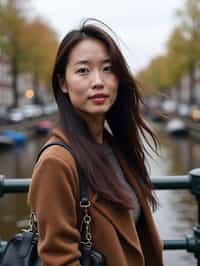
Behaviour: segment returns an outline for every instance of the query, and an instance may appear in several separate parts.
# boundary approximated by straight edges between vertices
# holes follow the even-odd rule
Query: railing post
[[[0,175],[0,197],[3,196],[3,192],[4,178],[5,176],[1,174]]]
[[[197,225],[193,227],[193,229],[194,239],[196,243],[195,248],[196,249],[192,251],[194,252],[198,263],[197,265],[200,266],[200,168],[196,168],[198,169],[192,169],[194,170],[190,171],[191,183],[191,190],[192,194],[196,197],[198,209],[198,214]]]

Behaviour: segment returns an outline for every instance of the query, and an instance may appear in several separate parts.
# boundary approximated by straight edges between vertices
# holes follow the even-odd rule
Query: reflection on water
[[[46,138],[42,137],[44,138],[35,138],[31,139],[28,143],[22,146],[17,146],[16,149],[6,149],[0,150],[0,161],[1,167],[0,172],[5,174],[6,176],[11,177],[15,177],[26,178],[30,177],[32,167],[37,153],[39,149],[44,142]]]
[[[158,224],[159,231],[163,239],[180,239],[192,233],[192,228],[196,221],[196,214],[197,212],[195,198],[187,191],[158,191],[158,196],[160,203],[160,208],[155,214],[156,223]],[[162,131],[158,131],[158,135],[161,145],[161,157],[157,157],[149,158],[149,163],[152,177],[153,176],[184,174],[188,173],[192,168],[200,167],[200,143],[192,139],[174,139],[170,138]],[[1,166],[0,173],[2,173],[9,177],[17,177],[26,178],[31,176],[31,171],[35,157],[39,149],[44,142],[44,138],[31,139],[25,146],[20,148],[0,151],[0,160]],[[1,215],[0,222],[0,234],[3,239],[7,239],[15,232],[24,225],[24,222],[29,214],[29,211],[26,205],[26,195],[6,195],[0,199],[0,211]],[[165,265],[188,266],[196,265],[196,262],[192,255],[189,254],[184,251],[165,251],[164,254]]]
[[[0,172],[9,178],[9,177],[14,178],[14,177],[25,178],[31,178],[31,172],[36,155],[39,149],[45,141],[45,138],[38,138],[36,139],[32,139],[24,146],[20,146],[15,149],[1,150],[0,153],[0,166],[1,164]],[[3,239],[7,239],[11,237],[11,235],[18,231],[21,226],[23,221],[27,218],[29,214],[29,210],[26,204],[26,194],[8,194],[0,198],[0,211],[1,215],[0,222],[0,235]]]

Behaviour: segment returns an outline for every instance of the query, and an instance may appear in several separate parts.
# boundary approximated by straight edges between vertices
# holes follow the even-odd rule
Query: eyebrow
[[[88,60],[81,60],[77,61],[74,65],[75,66],[76,65],[89,64],[90,64],[90,61]],[[111,61],[108,57],[107,59],[101,60],[101,63],[110,63]]]

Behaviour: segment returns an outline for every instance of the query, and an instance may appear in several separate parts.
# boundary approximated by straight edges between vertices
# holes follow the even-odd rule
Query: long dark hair
[[[68,61],[70,53],[75,46],[83,40],[90,38],[98,40],[106,46],[112,65],[114,74],[117,76],[119,81],[118,94],[116,101],[106,115],[106,120],[112,133],[115,144],[119,148],[127,162],[151,206],[155,209],[158,205],[152,187],[145,162],[145,148],[143,142],[143,138],[149,143],[147,139],[146,132],[150,135],[156,147],[157,141],[153,133],[143,119],[140,110],[140,105],[142,101],[137,84],[121,52],[113,38],[101,26],[106,24],[97,25],[86,20],[79,29],[70,31],[63,39],[58,50],[52,76],[52,86],[59,110],[61,124],[64,132],[69,140],[75,155],[75,157],[81,169],[88,178],[91,188],[98,193],[104,198],[124,207],[133,208],[133,204],[132,195],[128,194],[125,188],[117,180],[116,175],[109,162],[106,160],[101,148],[94,140],[86,123],[75,110],[66,94],[61,91],[59,79],[65,77],[65,71]]]

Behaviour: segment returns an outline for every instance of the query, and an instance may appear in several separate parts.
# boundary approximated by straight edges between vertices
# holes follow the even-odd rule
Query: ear
[[[60,77],[58,77],[60,89],[61,89],[63,93],[68,93],[67,85],[65,79],[64,79]]]

